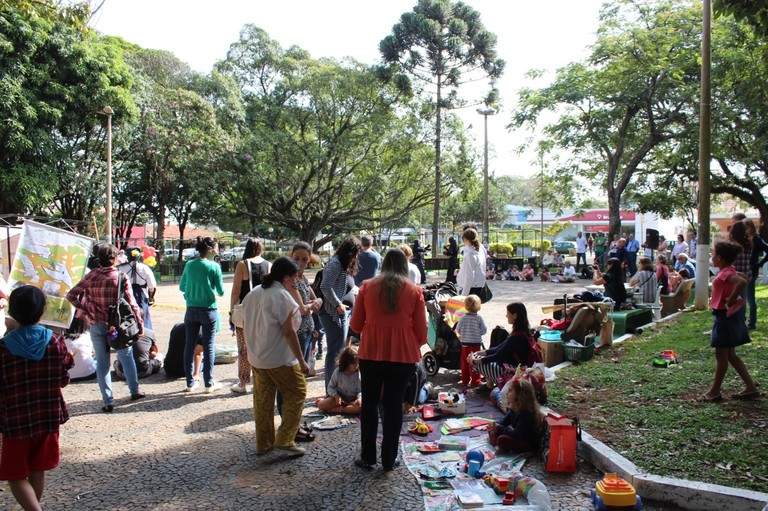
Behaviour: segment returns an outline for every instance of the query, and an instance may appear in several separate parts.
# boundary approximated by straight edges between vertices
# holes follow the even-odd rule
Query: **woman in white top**
[[[243,300],[245,322],[244,329],[249,363],[253,368],[253,410],[256,428],[256,454],[264,454],[274,447],[295,456],[304,454],[305,450],[297,446],[295,440],[299,427],[307,389],[305,377],[309,368],[303,356],[297,333],[301,320],[300,308],[290,293],[298,276],[299,266],[292,258],[280,257],[274,261],[269,274],[264,277],[262,284],[249,293]],[[276,393],[278,389],[282,396],[282,421],[275,433],[274,417]]]
[[[249,237],[246,243],[243,259],[237,264],[233,280],[230,303],[230,310],[234,309],[235,305],[241,302],[251,289],[261,284],[262,280],[270,271],[270,263],[261,256],[263,245],[261,241]],[[231,387],[232,391],[238,393],[246,393],[251,377],[251,368],[248,362],[244,335],[242,328],[236,327],[235,332],[238,349],[238,382]]]
[[[464,231],[462,238],[465,245],[462,263],[457,278],[457,285],[462,295],[466,296],[470,294],[481,295],[483,287],[485,286],[485,261],[480,255],[480,245],[478,239],[478,234],[475,229],[469,228]]]

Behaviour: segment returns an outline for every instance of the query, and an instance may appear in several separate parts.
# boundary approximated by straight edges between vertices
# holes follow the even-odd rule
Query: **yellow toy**
[[[622,507],[627,508],[631,507],[635,511],[640,511],[642,508],[642,502],[641,497],[637,495],[633,486],[623,479],[618,477],[616,473],[606,473],[602,480],[596,482],[595,489],[591,490],[592,501],[597,511],[605,511],[610,507]]]

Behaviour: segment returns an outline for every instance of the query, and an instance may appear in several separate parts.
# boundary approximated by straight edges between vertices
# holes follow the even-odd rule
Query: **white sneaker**
[[[290,456],[303,456],[306,451],[304,448],[299,447],[295,445],[289,446],[281,446],[275,445],[274,447],[279,450],[286,452]]]
[[[189,386],[185,387],[184,391],[187,392],[192,392],[196,390],[199,386],[199,382],[198,380],[194,380],[192,386]]]
[[[214,382],[211,386],[207,387],[205,387],[205,393],[212,393],[217,391],[223,388],[223,384],[220,382]]]
[[[242,387],[239,383],[235,383],[237,384],[232,385],[231,390],[233,392],[241,394],[249,393],[249,389],[247,385]]]

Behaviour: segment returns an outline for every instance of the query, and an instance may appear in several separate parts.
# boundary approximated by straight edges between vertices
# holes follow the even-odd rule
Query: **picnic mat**
[[[512,509],[521,510],[550,510],[548,493],[542,483],[523,475],[522,470],[526,460],[526,455],[511,454],[497,455],[493,446],[488,443],[486,430],[477,427],[502,417],[502,413],[483,397],[467,395],[467,414],[460,416],[444,416],[440,419],[426,421],[434,430],[426,436],[409,433],[407,427],[419,414],[406,415],[401,436],[401,448],[403,461],[410,472],[421,483],[426,511],[457,511],[463,509],[456,498],[456,490],[462,490],[479,496],[483,500],[482,510],[510,510],[510,506],[502,505],[503,495],[498,495],[483,480],[468,476],[464,471],[466,454],[471,450],[478,450],[483,454],[484,460],[481,470],[494,475],[515,479],[528,497],[519,499]],[[446,445],[449,440],[466,443],[466,450],[445,450],[428,453],[419,452],[429,445],[440,444],[441,438]],[[459,430],[447,435],[440,428],[447,422],[451,425],[477,426],[471,429]]]

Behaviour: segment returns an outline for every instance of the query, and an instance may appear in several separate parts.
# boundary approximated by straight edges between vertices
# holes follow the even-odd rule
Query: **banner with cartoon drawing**
[[[68,328],[74,316],[75,309],[65,298],[66,294],[83,278],[93,243],[91,238],[53,227],[26,220],[23,225],[22,232],[11,268],[9,284],[12,289],[22,285],[32,285],[41,289],[47,297],[47,306],[41,321],[45,325]]]

